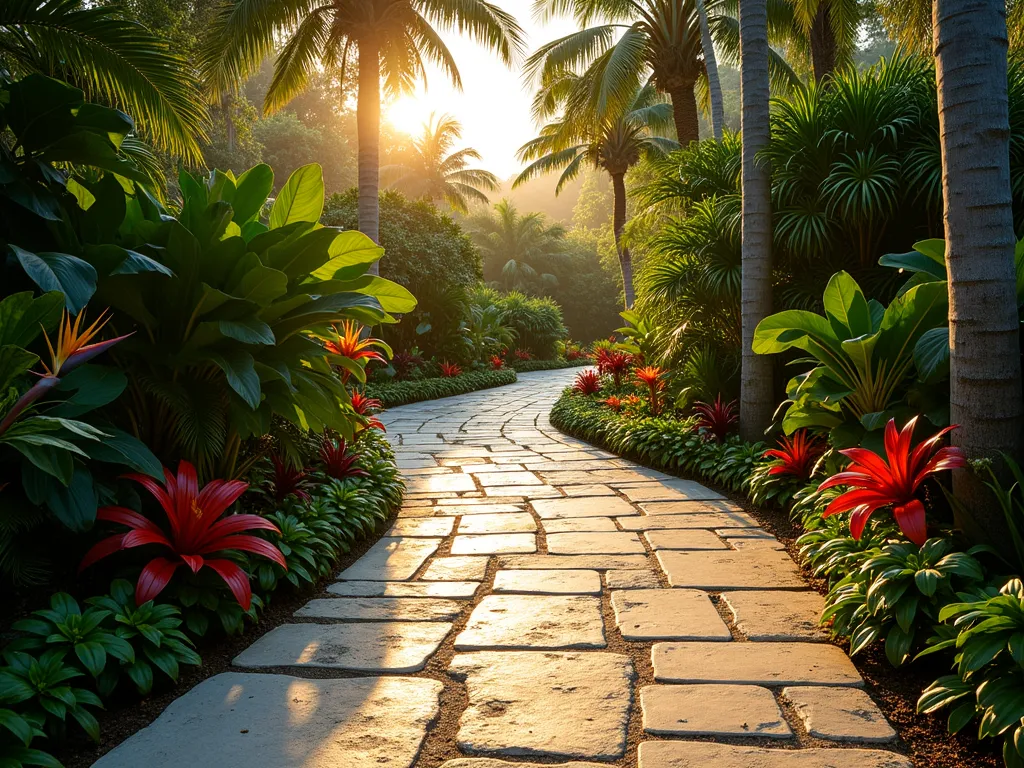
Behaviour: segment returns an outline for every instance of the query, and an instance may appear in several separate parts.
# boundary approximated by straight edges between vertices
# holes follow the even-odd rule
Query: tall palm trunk
[[[375,242],[379,242],[379,137],[381,108],[379,46],[375,41],[361,41],[359,47],[357,115],[358,169],[358,229]],[[379,274],[378,264],[374,262],[369,271],[373,274]]]
[[[716,56],[708,22],[706,10],[703,0],[696,0],[696,7],[698,12],[701,32],[702,47],[708,84],[711,109],[711,118],[713,134],[716,139],[722,139],[724,124],[724,107]]]
[[[833,73],[837,65],[837,45],[830,15],[830,0],[821,0],[809,33],[812,64],[815,80],[820,83],[825,77]]]
[[[633,283],[633,272],[631,256],[628,248],[623,247],[621,240],[626,221],[626,190],[624,180],[624,173],[609,173],[612,179],[614,200],[613,213],[613,225],[616,247],[622,275],[625,304],[626,309],[630,309],[635,302],[635,293]]]
[[[769,142],[769,54],[766,0],[739,0],[739,17],[741,53],[742,149],[742,246],[741,313],[742,339],[740,412],[742,437],[752,441],[762,437],[772,418],[774,400],[771,356],[754,354],[752,344],[755,326],[772,311],[772,219],[770,193],[770,169],[755,156]]]
[[[680,85],[669,89],[673,110],[673,114],[678,140],[681,146],[686,147],[689,143],[699,141],[699,122],[696,98],[694,91],[694,83]]]
[[[971,458],[994,455],[995,451],[1017,452],[1021,447],[1022,408],[1010,177],[1007,78],[1007,33],[1004,0],[937,0],[933,8],[934,35],[943,175],[944,216],[950,309],[950,422],[960,425],[951,438]],[[965,504],[966,518],[957,524],[1002,542],[1005,525],[996,504],[984,502],[977,480],[964,470],[954,474],[954,489]]]

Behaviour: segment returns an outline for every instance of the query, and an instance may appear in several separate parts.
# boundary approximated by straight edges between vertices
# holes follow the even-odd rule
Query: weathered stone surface
[[[169,705],[151,726],[144,728],[94,764],[102,768],[177,768],[181,766],[217,766],[221,768],[326,768],[345,765],[411,768],[418,755],[429,724],[436,718],[442,684],[436,680],[395,677],[320,680],[302,679],[284,675],[228,672],[206,679]]]
[[[504,471],[500,472],[482,472],[475,474],[481,485],[485,487],[492,486],[538,486],[544,484],[542,480],[531,472],[523,471]]]
[[[618,530],[613,519],[608,517],[587,517],[583,518],[568,518],[544,520],[541,524],[546,534],[569,532],[613,532]]]
[[[647,531],[644,535],[652,550],[725,550],[729,548],[727,544],[711,531],[700,529],[665,529]]]
[[[433,560],[421,576],[421,581],[473,581],[482,580],[485,576],[489,558],[485,556],[456,556],[452,557],[438,557]]]
[[[536,512],[541,519],[571,518],[578,517],[612,517],[638,515],[639,513],[626,501],[618,497],[586,497],[584,498],[562,498],[536,501],[533,505]]]
[[[422,582],[358,582],[336,582],[327,586],[327,592],[342,597],[394,597],[467,599],[472,598],[481,583],[477,581]]]
[[[385,535],[391,537],[446,537],[453,531],[455,521],[455,517],[423,517],[417,516],[410,519],[399,519]]]
[[[547,535],[547,546],[549,554],[568,555],[611,554],[644,554],[646,550],[635,533],[619,532],[568,532],[566,533],[555,533]]]
[[[763,685],[826,685],[861,686],[863,681],[847,655],[837,647],[827,644],[765,642],[757,643],[718,643],[695,642],[691,643],[658,643],[653,646],[652,655],[655,678],[658,682],[691,683],[717,683]]]
[[[738,512],[710,512],[702,513],[643,515],[636,517],[619,517],[618,521],[624,530],[641,531],[671,529],[711,529],[727,526],[757,525],[756,521],[746,513]]]
[[[659,482],[645,482],[631,485],[617,485],[617,489],[632,502],[681,501],[689,500],[686,494],[682,493]]]
[[[518,513],[524,510],[524,503],[491,503],[499,501],[485,497],[477,499],[466,499],[450,500],[433,508],[433,515],[459,515],[463,516],[470,515],[493,514]],[[453,504],[457,500],[461,504]]]
[[[612,592],[611,601],[619,631],[626,641],[684,640],[731,641],[732,635],[706,593],[697,590],[669,589],[637,589]]]
[[[535,535],[531,533],[513,533],[511,534],[472,534],[456,536],[452,544],[451,551],[452,555],[469,555],[511,553],[531,553],[536,552],[536,542]]]
[[[605,577],[606,586],[610,589],[637,589],[660,588],[661,584],[653,571],[648,569],[644,570],[610,570],[606,572]]]
[[[597,571],[577,570],[501,570],[496,573],[493,589],[495,593],[577,594],[584,595],[601,595],[601,577]]]
[[[481,534],[534,532],[537,526],[533,516],[526,512],[515,512],[507,514],[482,514],[468,515],[459,521],[458,534]]]
[[[457,650],[505,649],[521,649],[602,648],[606,646],[600,600],[592,597],[535,595],[487,595],[474,609],[463,632],[456,637],[455,646]]]
[[[635,676],[631,661],[625,656],[609,653],[590,653],[483,652],[456,655],[449,668],[451,676],[466,682],[470,702],[462,717],[457,739],[460,749],[486,755],[541,756],[616,760],[625,754],[628,719],[632,699],[631,684]]]
[[[835,741],[847,742],[888,743],[896,740],[896,734],[876,704],[864,690],[850,688],[798,686],[785,688],[782,693],[785,698],[792,703],[810,736]]]
[[[748,639],[758,641],[825,641],[828,635],[819,625],[819,620],[824,608],[824,600],[819,594],[811,592],[761,591],[726,592],[721,596],[733,615],[737,628]]]
[[[643,742],[639,748],[638,768],[749,768],[913,768],[910,759],[896,753],[880,750],[850,749],[769,749],[747,746],[736,746],[703,742],[677,741]]]
[[[779,541],[775,539],[743,538],[730,538],[726,539],[730,546],[738,550],[747,551],[776,551],[781,552],[786,550],[785,546]]]
[[[656,685],[643,687],[640,695],[645,732],[656,735],[703,736],[791,738],[793,735],[771,691],[759,686],[713,684],[709,685]]]
[[[528,486],[507,486],[487,487],[484,489],[486,496],[506,498],[537,499],[561,498],[561,495],[557,489],[546,485]]]
[[[735,539],[752,539],[776,541],[778,540],[770,533],[762,528],[744,527],[728,527],[715,530],[716,535],[724,538]]]
[[[421,493],[426,494],[435,493],[472,491],[476,489],[472,476],[461,473],[454,473],[450,474],[416,477],[408,479],[406,489],[408,494]]]
[[[396,597],[382,597],[378,598],[327,598],[313,599],[296,611],[294,616],[302,618],[330,619],[344,621],[434,621],[451,620],[458,616],[465,605],[453,600]]]
[[[614,489],[606,485],[594,484],[589,484],[585,485],[571,485],[561,486],[567,496],[574,497],[616,496]]]
[[[786,553],[771,551],[681,551],[659,550],[655,554],[671,586],[715,590],[742,589],[805,589],[807,585],[792,559]]]
[[[498,563],[500,568],[509,569],[579,569],[603,571],[613,569],[642,569],[650,567],[647,557],[643,555],[506,555],[499,557]]]
[[[421,622],[376,622],[347,624],[286,624],[273,629],[234,659],[234,666],[249,668],[298,667],[325,668],[364,672],[418,672],[424,667],[429,656],[434,653],[453,626],[449,623]]]
[[[643,502],[639,505],[644,514],[651,515],[684,514],[715,512],[741,512],[742,508],[733,502],[726,499],[719,499],[661,502]]]
[[[383,581],[402,581],[410,579],[426,560],[436,551],[441,539],[415,538],[390,538],[386,537],[379,540],[355,563],[340,574],[339,578],[344,580]]]

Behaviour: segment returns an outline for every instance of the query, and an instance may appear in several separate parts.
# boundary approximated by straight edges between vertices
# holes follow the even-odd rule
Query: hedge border
[[[379,399],[383,407],[388,408],[419,402],[465,394],[475,391],[513,384],[518,380],[516,371],[511,368],[496,370],[473,371],[453,377],[435,377],[417,380],[367,384],[365,390],[366,396]]]
[[[527,360],[525,361],[513,360],[507,363],[518,372],[522,373],[564,369],[591,365],[591,361],[585,358],[571,361],[563,360]]]

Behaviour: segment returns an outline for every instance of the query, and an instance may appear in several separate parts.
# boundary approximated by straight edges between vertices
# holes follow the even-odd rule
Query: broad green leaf
[[[413,311],[417,304],[417,300],[410,291],[397,283],[377,276],[367,275],[356,279],[343,281],[333,280],[320,284],[316,289],[317,293],[328,294],[346,291],[350,291],[372,296],[378,300],[381,306],[386,312],[403,314]]]
[[[74,531],[88,530],[96,519],[98,500],[91,473],[83,467],[75,467],[70,483],[66,487],[54,486],[46,505],[65,526]]]
[[[920,273],[926,275],[935,280],[944,281],[948,278],[943,257],[937,260],[924,252],[916,249],[923,244],[919,243],[915,245],[915,250],[908,253],[898,254],[886,254],[879,259],[878,263],[883,266],[899,269],[911,273]],[[942,244],[944,252],[944,241],[938,240]]]
[[[359,231],[345,231],[337,234],[329,248],[330,260],[320,268],[311,273],[311,277],[321,280],[349,280],[363,275],[368,267],[384,255],[384,249],[375,244],[372,239]]]
[[[324,199],[324,188],[321,165],[313,163],[298,168],[292,173],[275,200],[270,213],[269,224],[271,230],[296,222],[318,222],[323,209]]]
[[[259,406],[261,399],[261,390],[259,377],[254,368],[254,358],[249,354],[238,349],[227,352],[211,355],[211,359],[226,375],[229,385],[254,411]]]
[[[107,434],[98,444],[89,446],[89,452],[92,459],[109,463],[126,465],[134,470],[158,479],[163,479],[163,471],[161,463],[148,447],[138,439],[124,431],[105,424],[102,430]]]
[[[938,327],[925,332],[920,338],[914,348],[914,361],[921,379],[926,382],[934,382],[947,378],[949,374],[950,357],[949,334],[948,327]]]
[[[0,349],[0,394],[7,392],[16,379],[26,374],[39,360],[38,356],[18,346],[12,345],[2,345]]]
[[[274,174],[270,166],[265,164],[259,164],[242,174],[237,180],[235,193],[232,203],[234,214],[233,221],[243,227],[243,237],[245,232],[245,225],[257,218],[273,188]]]
[[[256,318],[246,318],[232,321],[222,320],[218,323],[220,332],[225,336],[245,344],[274,345],[275,341],[274,333],[267,324]]]
[[[56,388],[57,392],[72,393],[64,402],[47,413],[51,415],[66,418],[73,418],[108,404],[117,399],[127,386],[127,378],[121,369],[104,365],[91,364],[78,367],[63,377]]]
[[[905,360],[910,360],[917,342],[926,331],[946,325],[948,318],[948,302],[947,287],[944,282],[931,282],[915,286],[891,302],[883,318],[875,351],[875,359],[889,363],[889,371],[899,368]]]
[[[85,306],[96,290],[97,273],[93,266],[80,258],[66,254],[51,252],[32,253],[10,243],[10,248],[26,273],[43,291],[59,291],[65,295],[65,306],[70,313],[77,314]]]
[[[12,345],[20,347],[28,347],[39,335],[43,330],[50,331],[58,324],[64,304],[64,294],[56,289],[34,298],[31,292],[21,292],[9,295],[0,302],[0,345]]]
[[[863,336],[872,333],[871,313],[866,298],[856,281],[845,271],[839,271],[829,280],[823,295],[823,304],[825,312],[835,336],[841,340]]]

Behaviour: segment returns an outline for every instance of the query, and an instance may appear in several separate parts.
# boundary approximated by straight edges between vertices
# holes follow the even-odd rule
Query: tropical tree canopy
[[[557,279],[552,273],[540,271],[547,265],[565,258],[564,228],[559,225],[549,225],[543,214],[535,212],[521,215],[509,200],[505,199],[495,205],[493,215],[488,212],[478,214],[469,219],[472,240],[482,254],[485,279],[499,284],[507,290],[534,291],[557,284]]]

